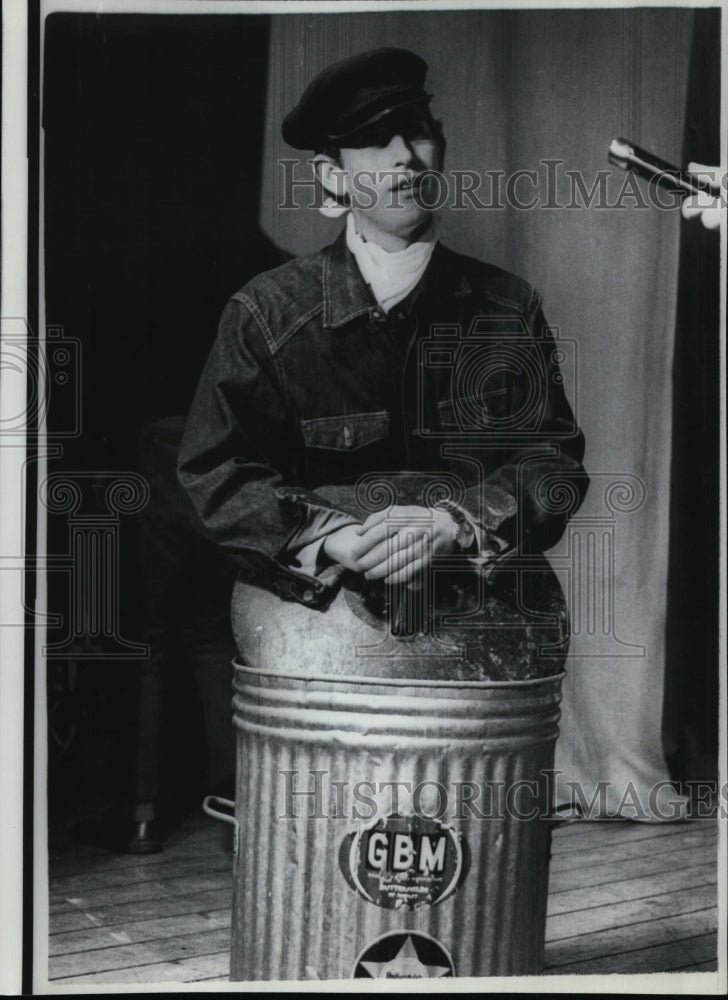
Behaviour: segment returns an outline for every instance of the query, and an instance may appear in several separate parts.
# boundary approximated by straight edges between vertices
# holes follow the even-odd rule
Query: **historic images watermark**
[[[17,385],[26,384],[27,389],[23,404],[17,413],[7,412],[0,421],[2,446],[11,447],[19,439],[34,441],[43,432],[54,442],[78,438],[82,433],[81,356],[81,342],[76,338],[66,336],[62,327],[54,325],[47,327],[45,338],[39,338],[22,317],[3,317],[2,371],[7,379],[8,395],[11,399],[11,380],[18,380]],[[52,421],[48,416],[52,405]]]
[[[606,780],[587,786],[578,781],[565,780],[559,797],[555,791],[555,782],[565,773],[557,769],[542,769],[534,779],[473,781],[469,780],[354,780],[335,778],[325,769],[280,769],[279,774],[278,819],[291,820],[304,816],[310,819],[359,821],[368,822],[382,816],[413,815],[425,820],[491,821],[509,818],[516,821],[549,820],[569,818],[592,820],[622,819],[673,821],[680,819],[728,819],[728,784],[720,785],[714,780],[684,782],[684,794],[679,794],[671,781],[664,780],[642,791],[630,780],[622,785]],[[556,812],[550,804],[560,802]]]
[[[55,575],[64,578],[67,607],[40,613],[35,606],[16,606],[14,619],[0,621],[0,626],[33,628],[43,623],[54,636],[42,649],[43,655],[57,659],[94,660],[141,659],[148,655],[148,645],[128,640],[121,634],[120,607],[121,520],[142,510],[149,501],[149,483],[134,470],[76,470],[38,474],[37,501],[39,515],[66,526],[66,545],[62,551],[38,552],[32,555],[22,552],[23,531],[18,531],[18,556],[6,559],[3,570],[21,573]],[[26,470],[41,460],[61,459],[66,442],[82,437],[84,427],[82,400],[83,354],[81,340],[67,336],[62,326],[48,325],[43,338],[37,335],[23,318],[3,317],[2,371],[7,377],[20,379],[29,387],[21,410],[7,414],[0,423],[1,447],[14,447],[21,438],[30,444]]]
[[[567,168],[562,158],[541,158],[535,168],[523,168],[508,172],[500,169],[473,170],[469,169],[388,171],[359,170],[351,174],[351,206],[364,211],[373,208],[381,197],[387,198],[383,208],[406,209],[409,200],[414,198],[422,208],[435,211],[447,207],[453,210],[504,210],[508,208],[521,211],[542,210],[614,210],[655,209],[669,211],[678,210],[685,194],[675,186],[662,185],[659,179],[679,179],[679,171],[666,170],[654,180],[640,183],[633,173],[620,170],[602,169],[587,177],[583,171]],[[320,208],[327,194],[316,177],[313,159],[280,158],[278,162],[282,198],[276,207],[280,210]],[[728,206],[728,172],[706,171],[702,179],[720,186],[716,196],[722,208]],[[708,193],[699,196],[712,204],[713,200]]]

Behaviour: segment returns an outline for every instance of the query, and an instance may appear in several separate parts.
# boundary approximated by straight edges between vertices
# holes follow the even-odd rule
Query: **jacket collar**
[[[359,316],[378,308],[376,300],[361,274],[355,259],[346,244],[346,233],[343,229],[337,239],[324,250],[323,271],[323,322],[325,327],[339,327]]]
[[[346,234],[344,230],[335,241],[324,250],[323,269],[323,325],[328,328],[338,328],[363,315],[377,312],[379,307],[369,287],[364,280],[353,255],[346,245]],[[429,265],[418,285],[400,305],[400,310],[409,311],[421,296],[442,298],[459,297],[470,294],[472,290],[468,281],[460,274],[455,266],[455,255],[438,241],[435,246]]]

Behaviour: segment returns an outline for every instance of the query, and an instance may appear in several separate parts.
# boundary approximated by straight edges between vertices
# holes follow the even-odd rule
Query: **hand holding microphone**
[[[712,192],[702,191],[685,199],[681,205],[681,212],[684,218],[689,219],[698,216],[706,229],[718,229],[725,207],[725,201],[720,197],[721,189],[721,176],[725,188],[726,172],[717,167],[691,162],[687,168],[688,174],[702,180],[711,186]]]
[[[618,138],[610,144],[608,158],[610,162],[624,170],[630,170],[647,180],[682,195],[681,212],[684,218],[689,219],[699,216],[705,228],[716,229],[719,225],[726,206],[725,192],[728,175],[720,168],[691,162],[685,172],[626,139]]]

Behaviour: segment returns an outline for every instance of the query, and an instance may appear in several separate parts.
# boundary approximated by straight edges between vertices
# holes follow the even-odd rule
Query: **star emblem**
[[[395,979],[426,978],[436,978],[450,975],[451,971],[449,967],[437,965],[428,965],[421,962],[416,952],[412,937],[408,934],[397,953],[392,959],[386,962],[361,961],[360,964],[372,978]]]

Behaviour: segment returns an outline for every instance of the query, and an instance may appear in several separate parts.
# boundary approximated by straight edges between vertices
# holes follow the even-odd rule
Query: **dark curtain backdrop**
[[[104,499],[104,474],[140,472],[142,429],[157,419],[186,413],[226,298],[254,274],[282,260],[258,227],[269,24],[268,17],[197,17],[57,13],[44,21],[44,193],[46,320],[79,344],[80,370],[71,383],[81,402],[80,436],[61,440],[62,451],[49,460],[49,475],[63,474],[84,489],[82,514],[109,518]],[[49,788],[52,804],[67,814],[88,804],[103,808],[132,793],[136,671],[143,659],[115,660],[105,636],[78,635],[64,657],[48,660],[48,703],[51,722]],[[118,591],[106,582],[102,606],[114,603],[123,639],[140,643],[150,614],[140,606],[149,575],[137,514],[120,517],[116,552],[121,576]],[[200,773],[199,716],[188,670],[179,669],[163,693],[165,714],[175,721],[175,742],[168,747],[178,795],[187,794]],[[49,643],[62,642],[73,627],[74,585],[67,571],[69,517],[49,514],[49,610],[63,619],[49,631]],[[51,385],[49,439],[69,422],[74,403]],[[189,581],[176,567],[197,550],[185,538],[174,569],[185,587]],[[153,581],[174,578],[169,563],[156,569]],[[75,566],[75,587],[83,590],[83,565]],[[85,470],[98,475],[100,489],[78,474]],[[203,608],[211,590],[201,578]]]
[[[717,781],[719,684],[718,680],[719,566],[719,500],[720,482],[718,456],[720,451],[720,279],[719,234],[697,225],[683,225],[681,233],[679,291],[673,384],[674,422],[672,456],[665,732],[666,752],[674,777],[684,781]],[[683,160],[711,165],[726,162],[720,151],[720,80],[721,14],[719,9],[696,11],[690,67]]]
[[[67,336],[81,339],[83,374],[81,385],[84,418],[81,439],[66,446],[66,460],[83,462],[90,469],[134,467],[140,427],[150,419],[186,411],[214,336],[222,304],[248,277],[281,261],[258,227],[264,104],[267,68],[269,20],[263,17],[53,14],[45,22],[44,130],[45,152],[46,311],[48,323],[62,325]]]
[[[606,808],[618,812],[631,786],[649,811],[648,789],[668,776],[661,740],[668,566],[673,354],[681,221],[678,212],[638,206],[638,197],[623,197],[619,207],[442,211],[442,238],[447,244],[520,273],[543,291],[547,317],[574,346],[575,361],[566,365],[567,389],[587,439],[586,465],[593,479],[589,495],[562,544],[551,554],[571,601],[573,635],[556,766],[591,794],[599,781],[611,782]],[[295,155],[280,139],[280,120],[310,77],[331,61],[370,47],[395,44],[414,49],[428,61],[434,112],[443,119],[448,142],[447,169],[535,171],[544,177],[544,159],[562,160],[556,204],[570,203],[566,170],[580,171],[590,188],[606,163],[610,139],[623,135],[672,163],[681,163],[693,13],[686,9],[626,9],[618,10],[390,12],[276,18],[272,26],[261,225],[274,242],[296,254],[310,251],[333,238],[339,226],[309,210],[280,212],[282,171],[275,161]],[[626,176],[617,170],[607,181],[608,203],[617,204]]]

